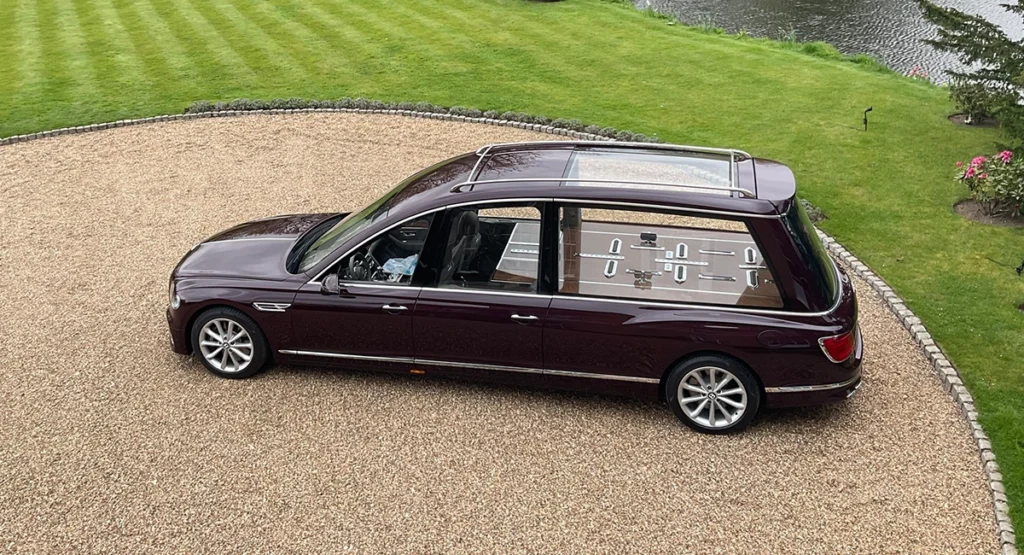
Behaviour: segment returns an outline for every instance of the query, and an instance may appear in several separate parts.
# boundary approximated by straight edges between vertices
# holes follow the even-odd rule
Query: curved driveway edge
[[[963,382],[957,370],[937,345],[919,318],[914,315],[887,284],[839,243],[819,231],[828,249],[850,267],[882,297],[887,307],[895,314],[929,361],[942,383],[944,388],[958,405],[971,430],[979,455],[992,498],[1002,555],[1016,554],[1014,530],[1008,514],[1008,503],[999,468],[989,440],[978,420],[973,398]],[[259,111],[223,111],[159,116],[60,129],[0,139],[0,145],[10,144],[56,136],[89,132],[149,123],[256,114],[285,114],[333,112],[403,116],[458,122],[496,125],[587,140],[614,140],[601,136],[550,126],[487,118],[476,118],[440,113],[430,113],[398,110],[323,109],[284,109]]]

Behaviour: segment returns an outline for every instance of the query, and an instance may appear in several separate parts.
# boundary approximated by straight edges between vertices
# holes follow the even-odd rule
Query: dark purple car
[[[811,405],[844,400],[860,386],[861,343],[854,290],[848,275],[828,256],[797,199],[793,175],[787,167],[740,151],[655,144],[597,143],[576,141],[490,145],[443,162],[414,175],[359,213],[282,216],[238,225],[199,244],[182,259],[171,276],[168,318],[174,351],[195,354],[212,373],[229,378],[249,377],[273,361],[466,378],[663,400],[685,424],[703,432],[722,433],[743,429],[761,408]]]

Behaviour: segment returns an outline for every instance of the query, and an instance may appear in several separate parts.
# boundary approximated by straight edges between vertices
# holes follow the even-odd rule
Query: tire
[[[751,370],[735,359],[716,355],[701,355],[683,361],[670,371],[665,381],[665,399],[675,414],[684,424],[697,431],[710,434],[725,434],[738,432],[746,428],[756,415],[761,405],[761,389]],[[715,383],[715,390],[707,391],[713,378]]]
[[[194,354],[210,372],[222,378],[241,379],[250,377],[264,369],[268,362],[269,349],[265,336],[257,324],[250,317],[238,310],[226,307],[216,307],[201,313],[191,328],[191,341]],[[225,336],[236,338],[226,351],[223,342]]]

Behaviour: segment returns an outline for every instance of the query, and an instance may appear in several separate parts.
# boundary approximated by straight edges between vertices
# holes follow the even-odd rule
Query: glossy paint
[[[188,253],[171,276],[183,304],[167,312],[174,350],[187,355],[190,325],[201,311],[212,306],[231,306],[246,313],[262,327],[276,362],[446,376],[655,399],[662,398],[662,378],[680,360],[696,353],[723,353],[745,362],[755,373],[765,390],[767,406],[795,406],[844,400],[859,384],[862,345],[851,359],[839,365],[829,362],[818,345],[818,339],[856,328],[856,301],[851,281],[837,266],[838,297],[822,291],[780,218],[792,208],[795,189],[791,172],[783,165],[763,160],[741,160],[736,166],[741,186],[757,189],[758,199],[673,191],[564,186],[556,182],[476,186],[453,194],[450,188],[469,179],[478,157],[467,154],[414,175],[391,200],[389,214],[352,238],[310,271],[291,275],[283,263],[298,237],[331,214],[286,216],[239,225],[204,242]],[[715,215],[746,221],[770,264],[786,304],[782,310],[755,310],[556,295],[553,256],[558,205],[562,202],[633,208],[642,206],[697,215]],[[445,211],[456,206],[531,200],[543,211],[546,229],[537,294],[508,294],[436,288],[436,259]],[[430,211],[438,212],[420,265],[411,286],[340,283],[341,294],[324,294],[319,280],[349,251],[408,219]],[[572,147],[534,147],[522,156],[507,156],[500,166],[478,165],[487,174],[512,179],[519,175],[550,175],[566,165]],[[288,304],[286,312],[263,312],[252,305],[264,302]],[[831,384],[845,385],[822,390],[784,391]]]

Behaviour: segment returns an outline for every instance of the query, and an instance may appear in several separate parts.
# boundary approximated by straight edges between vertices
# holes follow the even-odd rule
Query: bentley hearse
[[[797,198],[793,173],[783,165],[736,150],[657,144],[567,141],[489,145],[424,169],[357,213],[280,216],[238,225],[206,240],[188,252],[171,274],[167,316],[174,351],[195,355],[210,372],[226,378],[248,378],[274,362],[471,379],[663,400],[686,425],[704,433],[725,433],[744,429],[761,409],[840,402],[860,387],[861,342],[853,284],[843,269],[829,257]]]

